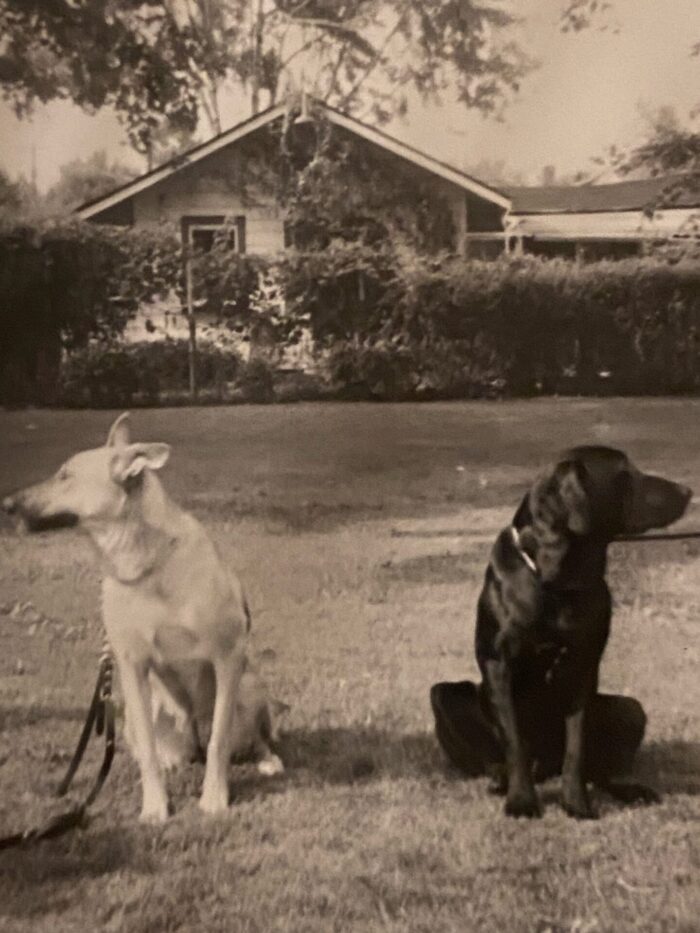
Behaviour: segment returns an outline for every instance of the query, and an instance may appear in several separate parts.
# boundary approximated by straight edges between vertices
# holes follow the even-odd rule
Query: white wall
[[[284,232],[282,212],[272,195],[253,190],[246,191],[245,200],[234,180],[237,168],[235,154],[223,153],[216,161],[212,160],[205,166],[200,164],[182,171],[135,195],[133,199],[135,227],[165,222],[179,223],[184,215],[214,215],[221,214],[231,217],[242,215],[246,216],[246,252],[267,255],[276,253],[284,248]]]
[[[619,211],[578,213],[512,214],[507,217],[506,228],[510,235],[540,236],[544,238],[580,239],[591,238],[595,239],[663,237],[685,232],[692,233],[693,218],[699,216],[696,209],[674,208],[655,212],[653,217],[646,217],[642,211]]]

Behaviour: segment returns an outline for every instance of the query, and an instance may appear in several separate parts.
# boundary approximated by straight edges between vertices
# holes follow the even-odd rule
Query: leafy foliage
[[[108,339],[121,332],[129,317],[139,305],[178,286],[182,269],[179,240],[162,232],[137,232],[76,223],[0,227],[0,323],[4,336],[0,349],[2,376],[0,395],[5,402],[49,398],[56,378],[62,348],[69,349],[85,345],[91,338]]]
[[[538,393],[694,393],[700,391],[700,273],[696,264],[651,258],[583,264],[526,257],[493,262],[465,261],[445,253],[427,254],[400,237],[376,237],[359,223],[356,239],[328,238],[324,249],[292,250],[275,259],[235,254],[224,230],[209,253],[193,256],[197,306],[228,327],[232,337],[210,350],[212,335],[201,328],[199,379],[206,397],[272,400],[278,388],[272,373],[286,350],[308,332],[316,346],[317,368],[328,379],[328,386],[303,386],[304,395],[330,392],[342,396],[390,399]],[[62,351],[68,351],[63,400],[98,405],[162,400],[175,385],[184,387],[185,350],[151,343],[134,350],[114,343],[134,309],[160,295],[182,294],[183,259],[178,238],[166,230],[146,232],[77,224],[5,229],[0,238],[0,315],[5,339],[2,344],[3,402],[54,401]],[[239,365],[240,340],[250,342],[250,364]]]
[[[124,344],[118,341],[95,342],[70,354],[62,367],[58,391],[59,403],[72,407],[102,408],[177,402],[186,399],[188,388],[188,345],[185,340],[167,340]],[[226,398],[227,388],[245,369],[240,357],[229,348],[224,349],[205,342],[198,347],[198,379],[202,397],[219,401]]]
[[[0,60],[0,86],[19,114],[27,113],[33,102],[69,98],[90,113],[107,106],[113,107],[125,124],[132,144],[141,152],[147,151],[150,134],[164,119],[172,125],[192,129],[196,126],[198,101],[188,70],[187,35],[182,35],[174,19],[160,0],[0,0],[0,30],[4,38]]]
[[[613,3],[606,0],[566,0],[560,15],[560,25],[563,32],[578,32],[591,27],[595,27],[603,31],[610,29],[610,19],[613,8]],[[614,26],[614,31],[619,31],[619,26]]]
[[[350,303],[341,299],[335,315],[331,309],[337,261],[346,276],[350,254],[357,260],[357,250],[324,254],[325,275],[303,255],[290,259],[290,289],[298,305],[309,309],[312,332],[326,350],[332,378],[337,387],[352,387],[352,394],[388,398],[577,392],[588,394],[697,392],[700,388],[700,273],[695,265],[672,265],[652,259],[579,265],[561,260],[547,262],[531,258],[493,262],[465,262],[388,251],[373,254],[371,271],[363,266],[374,287],[365,291],[365,300]]]
[[[287,228],[290,239],[297,247],[307,250],[325,250],[331,243],[356,242],[371,247],[380,246],[391,239],[428,251],[455,250],[455,233],[448,201],[427,174],[400,160],[388,160],[377,151],[319,119],[306,158],[296,170],[291,172],[281,200],[285,203]],[[411,190],[411,198],[406,197],[406,190]]]
[[[489,3],[467,0],[361,0],[289,2],[282,0],[63,0],[0,0],[0,26],[4,39],[0,59],[0,86],[20,114],[35,102],[67,97],[91,113],[107,105],[117,110],[137,151],[148,153],[162,126],[192,132],[203,112],[213,133],[221,130],[219,95],[224,85],[249,95],[253,112],[304,81],[317,96],[351,111],[366,107],[379,122],[406,108],[406,90],[410,87],[434,101],[450,87],[466,105],[492,111],[516,85],[529,64],[513,42],[501,39],[514,19],[494,0]]]
[[[19,186],[11,180],[7,173],[0,169],[0,217],[16,217],[22,208],[22,196]]]
[[[134,173],[129,167],[114,161],[110,162],[105,151],[101,150],[84,159],[76,159],[61,166],[59,179],[48,192],[45,201],[46,212],[51,215],[67,213],[82,204],[97,198],[134,178]]]

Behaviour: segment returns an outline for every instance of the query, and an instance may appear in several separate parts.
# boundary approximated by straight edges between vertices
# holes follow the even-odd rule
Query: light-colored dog
[[[170,457],[170,447],[163,443],[131,443],[127,413],[113,423],[105,446],[75,454],[49,479],[4,499],[3,508],[20,516],[31,531],[79,523],[88,531],[103,559],[102,607],[105,627],[119,670],[125,702],[126,736],[140,767],[143,793],[141,820],[160,822],[169,814],[164,771],[197,755],[204,731],[209,733],[200,806],[206,813],[220,813],[228,807],[228,769],[232,754],[250,751],[260,759],[259,770],[271,775],[284,769],[267,744],[274,736],[272,708],[264,686],[249,665],[246,650],[251,618],[239,580],[223,564],[203,525],[168,498],[156,474]]]

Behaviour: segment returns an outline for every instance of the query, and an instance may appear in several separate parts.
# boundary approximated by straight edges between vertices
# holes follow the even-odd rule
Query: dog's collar
[[[528,567],[535,575],[539,574],[538,568],[533,558],[525,550],[522,544],[520,533],[518,529],[513,524],[510,527],[511,538],[516,549]]]

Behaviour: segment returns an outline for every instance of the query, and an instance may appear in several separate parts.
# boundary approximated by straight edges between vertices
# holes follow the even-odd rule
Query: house
[[[444,229],[444,246],[461,255],[488,258],[510,251],[585,258],[618,257],[641,251],[648,241],[694,235],[694,221],[700,202],[700,195],[683,194],[664,210],[648,210],[668,186],[668,179],[633,180],[601,185],[496,188],[321,102],[312,101],[310,115],[303,111],[304,122],[321,121],[341,138],[360,146],[367,156],[399,179],[409,204],[420,197]],[[96,222],[140,227],[165,222],[177,223],[184,241],[207,250],[217,229],[226,225],[237,251],[270,256],[284,249],[288,241],[283,209],[278,199],[273,152],[279,150],[280,129],[300,121],[286,104],[278,104],[248,119],[193,149],[77,209],[78,216]],[[161,320],[139,334],[144,337],[168,333],[184,334],[185,322],[177,300],[161,308]]]
[[[252,117],[165,164],[78,208],[78,216],[95,222],[139,227],[166,222],[177,223],[184,241],[206,250],[217,228],[227,225],[232,232],[237,251],[270,256],[284,249],[287,241],[283,210],[275,195],[274,162],[270,155],[279,150],[280,131],[290,120],[290,109],[282,103]],[[503,218],[511,203],[505,194],[457,169],[323,103],[313,101],[313,115],[341,138],[360,145],[370,159],[389,168],[392,175],[403,180],[409,196],[428,198],[433,216],[445,219],[445,229],[449,228],[448,248],[467,255],[470,232],[503,230]],[[160,318],[138,336],[156,336],[161,332],[183,334],[184,320],[177,302],[161,310]]]
[[[600,258],[619,258],[640,253],[651,242],[697,237],[698,210],[700,206],[700,191],[693,191],[684,186],[682,176],[617,181],[613,183],[572,186],[516,187],[506,189],[511,203],[504,221],[504,231],[508,249],[531,252],[546,256],[557,255],[593,260]]]
[[[273,253],[284,248],[285,240],[282,212],[270,194],[251,186],[242,194],[240,171],[255,153],[251,143],[256,137],[269,146],[270,136],[263,134],[276,124],[280,126],[289,116],[287,105],[280,104],[250,118],[161,166],[78,208],[78,217],[102,223],[140,226],[164,221],[175,221],[182,224],[183,235],[204,245],[207,236],[227,218],[235,217],[240,226],[240,250],[263,254]],[[321,102],[314,102],[314,113],[344,134],[361,141],[377,154],[408,166],[447,201],[457,232],[456,250],[465,251],[467,231],[500,229],[503,214],[510,207],[510,199],[501,192],[459,170]]]

